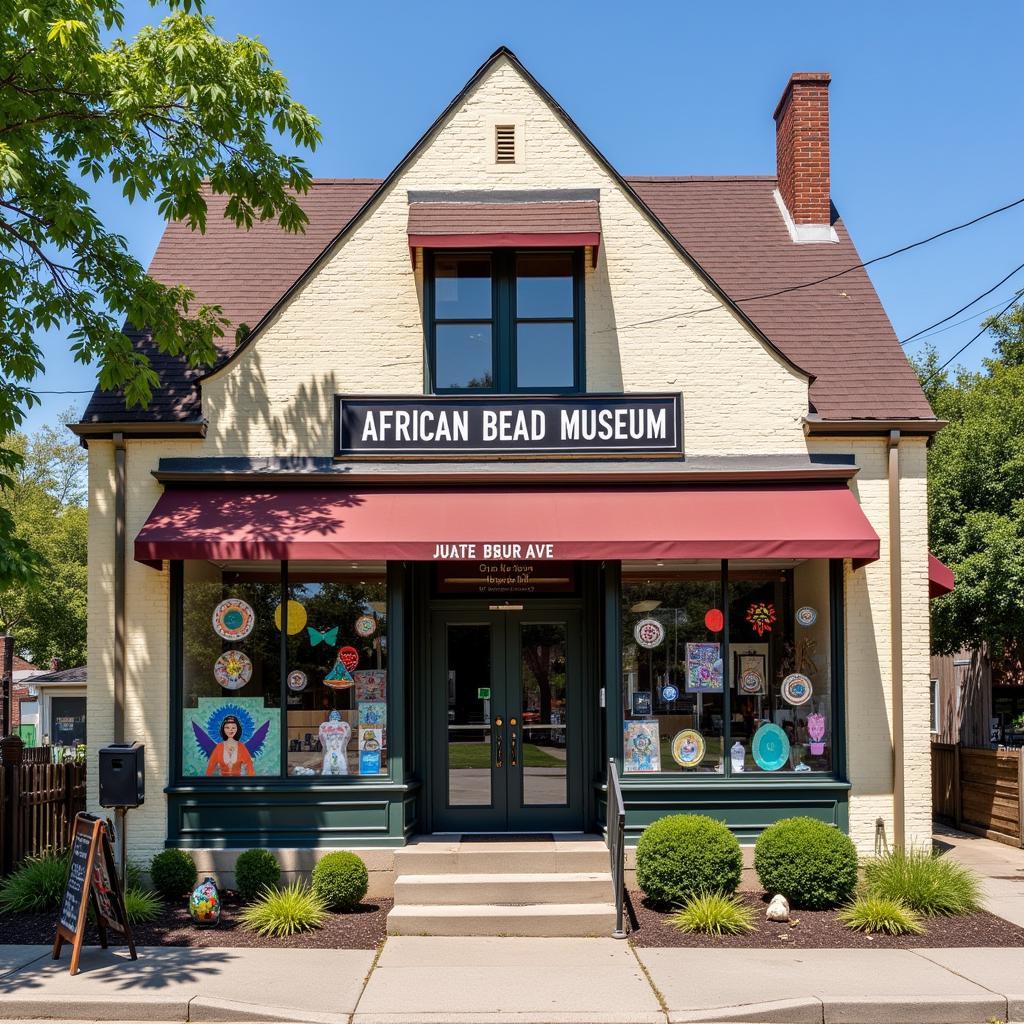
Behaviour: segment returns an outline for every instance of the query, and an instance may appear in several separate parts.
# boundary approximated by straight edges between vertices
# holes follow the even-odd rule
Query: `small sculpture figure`
[[[348,775],[347,749],[351,734],[351,726],[342,717],[341,712],[335,709],[330,712],[328,719],[319,726],[318,738],[324,752],[322,767],[322,775]]]

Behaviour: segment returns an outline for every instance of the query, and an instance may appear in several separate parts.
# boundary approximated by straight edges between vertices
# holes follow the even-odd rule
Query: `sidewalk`
[[[764,949],[633,949],[628,943],[609,939],[433,938],[407,936],[389,938],[381,951],[157,947],[140,949],[136,963],[119,951],[84,948],[79,976],[68,974],[69,951],[58,963],[51,960],[49,946],[0,946],[0,1020],[219,1021],[273,1021],[327,1024],[673,1024],[755,1021],[818,1024],[973,1024],[993,1020],[1024,1023],[1024,948],[786,950]],[[988,910],[1024,927],[1024,851],[948,829],[936,828],[936,841],[983,876]]]
[[[52,962],[47,946],[0,947],[0,1020],[277,1021],[325,1024],[684,1024],[688,1022],[770,1021],[791,1024],[871,1024],[894,1021],[916,1024],[976,1024],[991,1020],[1024,1022],[1024,949],[844,950],[637,949],[614,939],[558,939],[397,937],[387,941],[376,963],[374,951],[146,948],[133,963],[120,952],[85,949],[79,976],[68,975],[68,957]]]
[[[940,849],[947,848],[946,853],[983,877],[987,910],[1019,926],[1024,928],[1024,850],[963,832],[945,826],[935,825],[934,839]]]

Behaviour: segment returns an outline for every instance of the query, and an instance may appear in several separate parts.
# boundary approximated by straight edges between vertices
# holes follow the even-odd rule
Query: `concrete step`
[[[609,870],[609,852],[603,840],[592,841],[545,843],[445,843],[431,842],[411,845],[394,851],[394,868],[396,875],[455,874],[499,874],[604,872]]]
[[[462,905],[435,906],[409,905],[395,906],[387,916],[387,932],[391,935],[474,936],[565,937],[602,937],[610,935],[615,925],[615,904],[603,902],[572,904],[534,904],[514,906]]]
[[[444,905],[597,903],[607,899],[612,888],[611,872],[596,872],[428,874],[400,875],[396,878],[394,892],[396,905]]]

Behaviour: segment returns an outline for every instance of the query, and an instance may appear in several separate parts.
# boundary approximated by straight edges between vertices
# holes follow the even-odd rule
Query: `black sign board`
[[[335,458],[422,458],[535,457],[564,458],[578,456],[651,457],[682,457],[681,396],[677,393],[659,394],[599,394],[544,396],[514,395],[396,396],[335,396]]]
[[[436,566],[437,593],[446,594],[535,594],[570,593],[575,590],[576,582],[575,563],[562,561],[523,559],[496,559],[470,562],[446,562]]]
[[[108,929],[123,934],[127,942],[132,960],[137,958],[136,952],[124,905],[108,831],[103,820],[81,812],[76,818],[72,836],[68,876],[60,905],[52,959],[59,959],[64,941],[72,943],[71,975],[78,973],[89,904],[93,906],[102,948],[106,948]]]

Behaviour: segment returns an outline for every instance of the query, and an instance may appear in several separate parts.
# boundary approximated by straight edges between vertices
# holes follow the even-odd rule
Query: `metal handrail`
[[[616,913],[616,927],[612,935],[616,938],[626,938],[626,932],[624,928],[625,864],[625,808],[615,759],[609,758],[607,773],[607,834]]]

